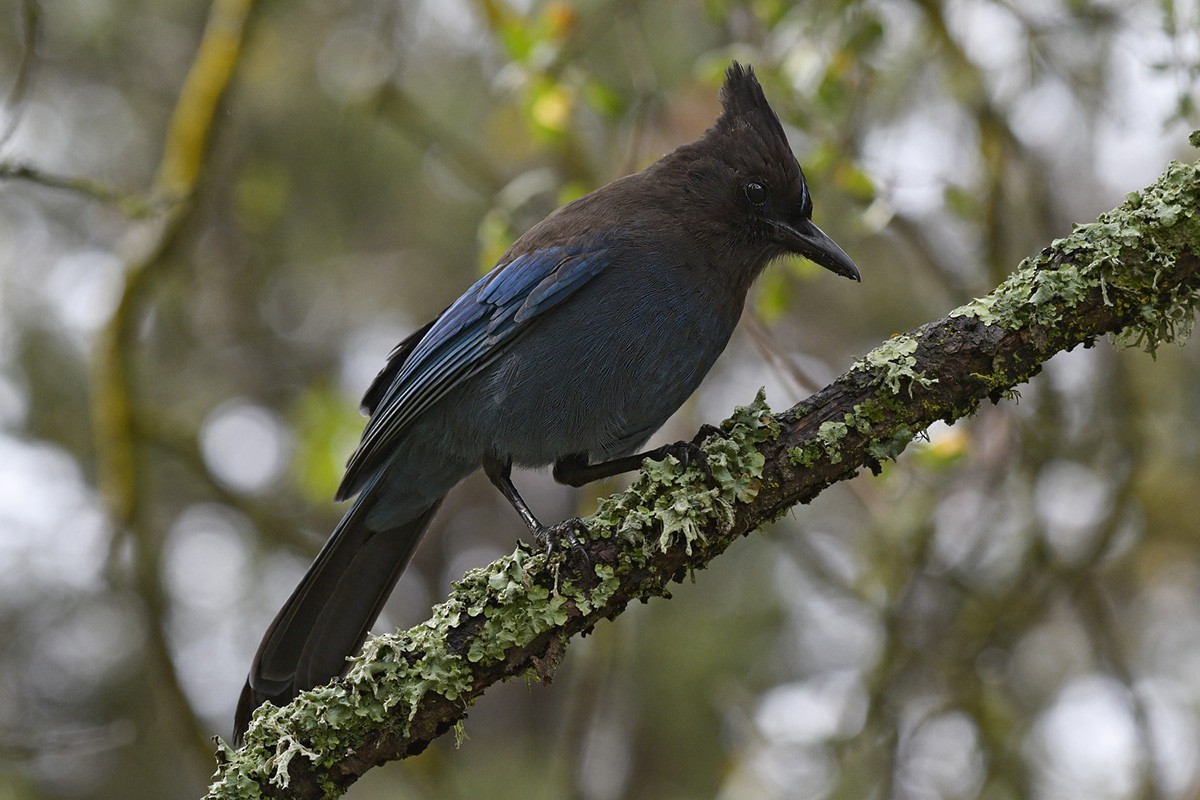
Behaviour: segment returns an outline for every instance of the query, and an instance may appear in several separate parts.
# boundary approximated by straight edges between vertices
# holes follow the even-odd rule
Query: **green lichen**
[[[478,610],[486,620],[478,635],[473,637],[467,653],[467,660],[473,663],[486,663],[502,659],[509,649],[529,644],[536,636],[567,621],[566,598],[560,594],[552,594],[549,588],[524,581],[521,576],[499,576],[494,572],[491,577],[505,583],[500,591],[510,596],[497,602],[487,604]]]
[[[840,443],[846,436],[849,430],[845,422],[826,421],[819,427],[817,437],[823,444],[831,463],[840,463],[842,457]]]
[[[819,427],[816,435],[802,446],[789,448],[788,455],[790,463],[796,466],[811,467],[823,458],[835,464],[842,460],[841,447],[840,443],[848,434],[849,428],[846,422],[826,421]]]
[[[580,613],[586,615],[597,609],[605,606],[619,587],[620,583],[616,570],[611,566],[604,564],[597,564],[594,568],[595,575],[599,580],[599,584],[586,591],[579,590],[573,585],[565,585],[561,590],[574,604]]]
[[[950,312],[949,317],[974,317],[989,325],[1000,325],[1011,330],[1034,324],[1053,324],[1061,320],[1065,309],[1074,307],[1092,287],[1081,275],[1079,269],[1072,264],[1053,270],[1032,270],[1027,260],[995,290],[987,295]]]
[[[937,381],[915,370],[916,363],[915,354],[918,348],[918,342],[911,336],[906,334],[893,337],[854,363],[851,371],[865,371],[874,375],[877,384],[893,394],[898,394],[903,386],[907,385],[909,398],[912,398],[912,389],[915,384],[927,388]]]
[[[700,464],[692,464],[682,471],[678,460],[670,456],[660,462],[647,462],[638,478],[628,490],[617,496],[601,500],[596,515],[586,521],[590,529],[595,522],[625,538],[638,537],[647,542],[652,536],[659,549],[665,551],[681,541],[689,555],[702,538],[704,530],[714,523],[723,531],[733,523],[733,503],[749,503],[758,493],[765,459],[755,446],[778,436],[779,430],[766,403],[762,389],[749,406],[739,407],[731,417],[722,423],[719,436],[710,437],[702,446],[713,478],[711,486]]]
[[[1119,344],[1142,347],[1153,354],[1156,347],[1170,341],[1182,342],[1191,331],[1197,298],[1189,289],[1164,285],[1163,273],[1173,267],[1175,255],[1185,246],[1194,250],[1200,243],[1194,210],[1200,206],[1198,166],[1172,162],[1158,181],[1144,191],[1131,193],[1121,206],[1102,215],[1096,222],[1076,226],[1070,236],[1055,241],[1039,255],[1025,260],[1018,269],[993,292],[951,312],[950,317],[974,317],[984,323],[1015,330],[1035,324],[1056,325],[1091,292],[1099,290],[1105,304],[1133,314],[1135,321],[1116,336]]]
[[[867,451],[870,457],[877,464],[890,460],[894,460],[898,457],[917,434],[906,425],[902,425],[882,436],[874,438],[868,446]]]
[[[877,422],[883,419],[882,414],[876,412],[876,408],[867,403],[855,405],[851,412],[844,415],[843,419],[848,429],[863,433],[870,433],[872,426],[872,422]]]
[[[528,568],[536,561],[520,550],[483,569],[471,570],[455,585],[447,601],[435,607],[429,620],[407,631],[369,639],[343,680],[302,693],[297,700],[281,708],[265,705],[256,712],[243,749],[235,752],[222,742],[218,746],[222,780],[210,790],[209,798],[258,798],[262,783],[287,788],[289,764],[297,757],[307,758],[315,765],[328,766],[352,743],[353,719],[366,718],[377,724],[398,725],[405,733],[423,699],[431,692],[450,700],[466,700],[474,678],[470,664],[502,658],[507,648],[528,644],[539,634],[566,621],[565,597],[551,597],[548,589],[528,579]],[[465,658],[451,647],[449,634],[462,624],[483,619],[477,634],[472,637]],[[303,732],[304,747],[300,745],[297,732]]]
[[[802,445],[789,448],[787,452],[788,462],[797,467],[811,467],[822,461],[836,465],[843,461],[843,441],[852,433],[866,435],[865,447],[869,458],[867,463],[875,462],[872,469],[878,473],[878,462],[893,460],[904,450],[914,434],[907,426],[894,431],[889,420],[904,412],[902,401],[885,397],[878,397],[856,404],[851,411],[844,414],[841,421],[825,421],[818,429],[816,435]]]
[[[811,467],[816,464],[820,457],[820,451],[811,441],[802,446],[795,446],[788,448],[787,455],[789,462],[792,466],[803,467]]]
[[[750,503],[758,493],[765,460],[757,445],[776,439],[780,433],[780,426],[774,419],[766,402],[764,390],[760,388],[751,405],[737,407],[731,417],[722,422],[720,428],[721,436],[708,439],[704,446],[712,473],[720,488],[722,498],[727,502]]]

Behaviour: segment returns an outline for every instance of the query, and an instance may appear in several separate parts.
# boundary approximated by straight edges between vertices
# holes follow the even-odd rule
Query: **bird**
[[[255,655],[236,711],[234,738],[240,744],[254,710],[266,701],[281,706],[300,693],[339,676],[369,631],[445,496],[459,482],[481,468],[544,546],[575,529],[542,525],[512,484],[511,467],[552,467],[555,480],[574,486],[633,469],[669,453],[687,455],[689,443],[636,452],[695,391],[731,338],[752,283],[773,259],[796,253],[841,276],[861,281],[855,262],[812,221],[813,203],[803,172],[752,68],[734,61],[728,66],[718,95],[723,111],[701,137],[670,152],[640,172],[619,178],[557,209],[518,238],[493,268],[436,317],[397,345],[363,397],[362,410],[368,417],[361,442],[350,457],[336,500],[355,499],[271,624]]]

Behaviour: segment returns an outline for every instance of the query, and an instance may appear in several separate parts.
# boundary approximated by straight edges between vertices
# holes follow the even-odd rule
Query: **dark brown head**
[[[724,109],[717,121],[699,140],[667,157],[677,168],[686,164],[692,196],[703,192],[735,226],[744,245],[755,245],[771,256],[796,253],[836,273],[860,281],[860,273],[851,258],[812,222],[813,203],[803,174],[791,149],[779,118],[769,104],[751,67],[734,62],[728,69],[719,95]]]

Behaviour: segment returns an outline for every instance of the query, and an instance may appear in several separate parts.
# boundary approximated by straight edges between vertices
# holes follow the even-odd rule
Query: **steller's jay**
[[[729,341],[751,284],[771,259],[795,252],[845,277],[861,280],[854,262],[811,221],[813,205],[804,176],[751,68],[732,63],[720,93],[723,113],[698,140],[680,147],[639,173],[621,178],[560,208],[519,238],[494,268],[437,317],[397,346],[363,398],[363,411],[370,415],[361,443],[351,457],[336,499],[357,498],[270,626],[256,654],[237,708],[234,739],[240,741],[254,709],[266,700],[279,704],[342,673],[348,656],[361,644],[447,492],[480,466],[547,547],[553,532],[534,517],[509,479],[512,465],[553,466],[554,479],[575,486],[681,452],[682,443],[631,456],[693,392]]]

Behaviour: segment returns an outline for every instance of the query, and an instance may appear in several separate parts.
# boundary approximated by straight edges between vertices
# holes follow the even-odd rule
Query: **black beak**
[[[796,223],[775,223],[775,228],[783,245],[789,250],[799,254],[837,274],[861,282],[861,274],[853,261],[838,245],[809,219],[803,219]]]

